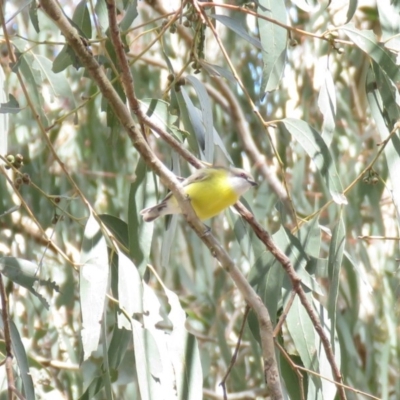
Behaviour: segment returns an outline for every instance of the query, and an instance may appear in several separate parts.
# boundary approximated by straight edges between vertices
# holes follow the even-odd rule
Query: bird
[[[240,197],[249,189],[258,185],[252,176],[244,170],[232,167],[228,168],[220,166],[213,166],[199,169],[182,182],[183,189],[190,200],[193,208],[196,214],[200,220],[207,220],[217,215],[225,209],[236,203]],[[145,222],[150,222],[162,216],[172,214],[178,214],[182,213],[178,203],[171,191],[159,204],[139,211]]]

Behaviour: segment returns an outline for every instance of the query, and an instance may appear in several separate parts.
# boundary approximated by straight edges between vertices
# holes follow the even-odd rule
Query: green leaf
[[[366,78],[366,88],[367,98],[371,109],[371,113],[373,117],[382,141],[387,140],[393,127],[395,122],[400,119],[400,110],[399,106],[400,102],[399,95],[396,88],[391,81],[387,79],[385,74],[382,73],[378,65],[373,64],[374,68],[368,70]],[[397,212],[398,223],[400,223],[400,186],[398,183],[398,178],[400,175],[400,166],[398,162],[400,155],[400,141],[397,135],[393,135],[391,140],[386,144],[384,152],[388,167],[392,185],[391,191]]]
[[[287,32],[284,28],[258,17],[258,23],[261,43],[264,50],[262,54],[264,64],[263,69],[262,79],[260,92],[264,94],[275,90],[278,88],[282,78],[286,61],[287,37]],[[282,23],[287,24],[287,18],[285,2],[282,0],[259,0],[260,7],[257,10],[260,15],[272,18]]]
[[[358,0],[349,0],[349,3],[346,18],[346,24],[352,19],[357,9],[358,4]]]
[[[155,189],[154,176],[151,170],[148,169],[143,159],[140,159],[135,171],[136,179],[131,185],[129,196],[128,215],[129,249],[129,253],[142,276],[144,273],[150,252],[153,233],[154,228],[154,224],[144,222],[139,213],[141,209],[154,204],[155,194],[154,196]]]
[[[248,42],[257,48],[261,50],[264,50],[262,46],[260,41],[247,33],[246,29],[241,25],[239,21],[235,20],[235,19],[224,15],[212,14],[211,13],[210,17],[215,19],[227,27],[240,36]]]
[[[323,115],[324,120],[322,130],[322,136],[328,148],[329,148],[332,142],[335,128],[336,106],[336,97],[335,88],[332,76],[328,68],[325,68],[323,75],[324,77],[322,82],[320,91],[318,99],[318,106],[320,110]]]
[[[39,269],[38,265],[30,261],[19,258],[11,257],[2,257],[0,260],[0,272],[15,283],[26,288],[39,299],[40,302],[44,305],[46,309],[49,309],[49,304],[36,290],[35,285],[38,284],[42,286],[46,286],[54,290],[58,291],[59,289],[55,283],[48,280],[43,280],[38,277],[37,273]]]
[[[189,74],[186,78],[192,85],[195,90],[199,100],[201,109],[201,117],[205,131],[205,157],[208,162],[213,163],[214,155],[214,150],[213,117],[211,103],[210,99],[206,90],[203,84],[195,77]]]
[[[22,380],[25,398],[27,400],[34,400],[36,399],[34,386],[31,373],[29,369],[28,357],[27,356],[24,344],[22,340],[19,332],[16,326],[12,320],[9,321],[10,327],[10,331],[12,351],[17,363],[19,370],[19,376]],[[4,333],[4,324],[1,312],[0,315],[0,328]]]
[[[123,252],[119,251],[118,254],[118,294],[119,306],[124,309],[131,318],[133,317],[134,313],[143,314],[142,289],[141,279],[136,267],[134,264]],[[131,322],[124,314],[118,314],[118,327],[120,328],[131,329]]]
[[[318,380],[317,384],[321,383],[320,393],[318,397],[314,396],[311,398],[321,398],[325,400],[334,400],[337,392],[336,386],[332,381],[334,380],[332,372],[332,368],[328,360],[319,335],[316,335],[316,341],[315,346],[318,355],[319,371],[322,377],[326,377],[327,379]],[[317,312],[318,317],[326,336],[331,336],[333,341],[330,343],[334,351],[334,356],[336,364],[340,370],[341,366],[342,352],[339,343],[335,328],[332,327],[332,323],[329,319],[327,310],[314,298],[313,305]]]
[[[76,25],[78,27],[79,27],[85,38],[90,39],[91,39],[92,35],[91,23],[89,11],[87,7],[87,0],[81,0],[76,7],[73,15],[72,20]]]
[[[398,1],[388,0],[379,0],[377,4],[380,25],[382,33],[381,41],[385,42],[389,47],[398,49],[399,51],[400,39],[398,35],[400,32],[400,5]]]
[[[160,314],[160,304],[153,290],[143,282],[143,301],[146,313],[143,316],[143,323],[140,323],[134,319],[131,320],[132,324],[136,369],[141,397],[141,399],[156,399],[172,397],[171,392],[173,385],[172,372],[166,352],[165,340],[166,340],[164,331],[157,329],[156,325],[160,323],[163,319]]]
[[[5,156],[8,152],[8,130],[9,116],[5,114],[0,116],[0,154]],[[0,102],[6,102],[7,98],[6,94],[4,90],[5,78],[4,72],[2,68],[0,68]],[[10,94],[10,101],[12,98]]]
[[[35,0],[31,0],[29,7],[29,17],[32,24],[36,32],[39,33],[40,31],[40,30],[37,11],[38,7],[38,6]]]
[[[341,209],[333,231],[332,238],[330,244],[328,262],[328,270],[330,283],[328,301],[328,314],[331,321],[331,343],[332,349],[335,353],[334,343],[335,344],[334,336],[336,328],[336,324],[337,302],[339,293],[340,273],[342,263],[345,244],[346,234],[344,223],[342,216],[342,211]]]
[[[109,25],[108,15],[107,10],[106,2],[103,0],[97,0],[95,7],[95,13],[97,17],[98,21],[99,24],[103,31],[104,32],[108,29]]]
[[[114,216],[107,214],[100,214],[99,216],[101,220],[107,227],[116,238],[124,247],[129,248],[128,226],[126,222]]]
[[[138,14],[137,9],[137,1],[135,0],[136,1],[129,2],[128,6],[125,12],[125,14],[122,20],[119,25],[120,30],[123,32],[129,29],[134,21]]]
[[[98,223],[92,214],[91,214],[86,224],[81,252],[80,283],[80,296],[83,328],[81,332],[84,360],[88,359],[93,351],[97,349],[100,337],[101,324],[98,322],[102,320],[106,293],[108,284],[109,268],[107,244]]]
[[[47,81],[49,84],[49,86],[55,97],[62,98],[68,109],[72,109],[76,108],[76,104],[74,95],[73,95],[71,87],[65,75],[66,74],[56,74],[52,69],[53,66],[51,60],[50,60],[43,56],[35,54],[35,60],[33,65],[34,69],[40,71],[43,80]]]
[[[306,269],[307,264],[311,262],[310,257],[306,254],[305,249],[309,236],[307,235],[301,235],[303,243],[286,229],[282,227],[273,235],[273,239],[279,248],[283,250],[290,259],[295,270],[301,279],[303,285],[323,297],[324,293],[315,278]],[[304,228],[306,231],[309,227]]]
[[[236,86],[237,82],[234,76],[228,69],[221,67],[217,65],[211,64],[203,60],[199,60],[199,62],[203,68],[207,71],[210,76],[217,77],[223,77]]]
[[[10,100],[6,103],[0,103],[0,114],[8,114],[6,113],[16,114],[20,112],[21,110],[19,106],[19,104],[15,97],[11,94],[10,93],[9,98]]]
[[[131,344],[132,335],[131,328],[129,330],[123,329],[119,329],[115,324],[113,331],[112,337],[109,346],[108,353],[109,367],[112,369],[117,370],[124,358],[126,354],[128,346]]]
[[[400,68],[396,63],[393,55],[380,44],[377,42],[376,37],[373,31],[356,29],[353,24],[347,24],[341,28],[354,43],[358,47],[376,62],[388,75],[393,82],[396,83],[400,81]]]
[[[286,319],[288,331],[297,351],[300,356],[305,367],[314,371],[318,372],[319,368],[318,366],[317,351],[315,344],[316,336],[313,325],[307,313],[301,303],[298,296],[296,296],[291,307]],[[311,294],[308,294],[307,297],[311,305],[313,301]]]
[[[69,45],[65,45],[60,52],[55,58],[53,62],[52,71],[57,74],[58,73],[64,70],[69,66],[73,64],[73,60],[68,49]]]
[[[172,330],[167,338],[167,346],[168,352],[174,373],[174,385],[178,391],[178,399],[183,400],[189,399],[198,400],[202,400],[203,377],[202,368],[197,341],[195,337],[187,331],[185,327],[186,321],[186,312],[183,310],[177,295],[163,286],[164,291],[167,297],[170,308],[168,317],[172,325]]]
[[[180,116],[185,129],[190,133],[190,137],[188,139],[190,145],[192,149],[200,153],[201,159],[205,159],[204,153],[205,149],[205,136],[204,127],[199,114],[196,108],[193,104],[190,98],[185,89],[182,86],[179,91],[176,91],[176,96],[178,101],[180,112]]]
[[[166,128],[168,132],[175,136],[176,139],[182,142],[184,137],[188,136],[188,133],[179,129],[175,124],[178,117],[171,115],[170,111],[170,105],[166,102],[162,100],[153,98],[146,98],[140,100],[141,105],[143,109],[147,116],[149,116],[151,120],[162,127]]]
[[[253,286],[257,293],[261,298],[268,310],[272,323],[275,324],[277,318],[277,314],[282,295],[282,286],[284,275],[284,271],[270,252],[265,252],[256,260],[249,273],[248,280],[252,287]],[[254,337],[258,337],[258,326],[257,328],[257,332]]]
[[[38,115],[44,127],[48,127],[48,121],[44,111],[43,98],[41,89],[42,81],[40,73],[33,68],[34,58],[30,51],[25,52],[26,43],[19,38],[13,37],[12,42],[17,50],[16,54],[17,60],[16,64],[12,68],[14,72],[18,69],[22,75],[30,97],[31,102],[35,105],[35,111]]]
[[[304,121],[290,118],[286,118],[281,121],[289,132],[299,143],[314,162],[325,181],[327,187],[334,201],[338,204],[347,204],[347,200],[343,193],[342,185],[335,166],[334,161],[326,144],[320,134],[308,124]]]

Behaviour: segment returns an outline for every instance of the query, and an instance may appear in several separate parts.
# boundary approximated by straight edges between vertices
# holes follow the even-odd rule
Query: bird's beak
[[[259,186],[257,185],[259,184],[255,181],[251,179],[247,179],[250,184],[255,187]]]

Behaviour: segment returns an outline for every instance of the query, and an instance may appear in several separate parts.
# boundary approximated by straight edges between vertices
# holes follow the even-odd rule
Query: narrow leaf
[[[130,318],[132,318],[134,313],[143,314],[142,293],[142,288],[141,279],[136,267],[132,261],[122,252],[118,250],[118,294],[119,306],[126,311]],[[125,315],[119,314],[118,317],[118,327],[120,328],[131,329],[131,322]]]
[[[174,384],[178,390],[178,399],[183,400],[189,399],[198,400],[202,400],[203,376],[197,340],[192,334],[188,333],[185,327],[186,321],[186,312],[183,310],[177,295],[165,287],[163,287],[171,308],[168,317],[172,324],[172,330],[167,341],[167,346],[168,352],[174,373]]]
[[[331,344],[333,351],[335,351],[334,344],[335,344],[334,337],[336,326],[337,301],[339,293],[339,280],[345,244],[345,239],[346,235],[344,223],[342,215],[342,208],[339,214],[338,220],[334,229],[333,232],[329,250],[328,263],[328,271],[330,283],[328,302],[328,314],[331,321]]]
[[[134,21],[138,14],[137,9],[137,2],[136,0],[129,3],[124,16],[122,20],[119,25],[121,31],[123,32],[129,29]]]
[[[113,234],[120,243],[127,248],[129,248],[128,226],[126,222],[114,216],[107,214],[102,214],[98,216],[102,219],[102,221]]]
[[[304,121],[290,118],[287,118],[282,120],[286,128],[290,133],[298,142],[302,146],[305,151],[313,160],[325,181],[327,187],[334,201],[338,204],[347,204],[347,200],[343,193],[342,185],[335,166],[334,161],[327,146],[319,133]]]
[[[189,74],[186,78],[192,85],[196,92],[200,103],[201,111],[201,118],[204,126],[205,132],[205,154],[206,160],[212,163],[214,158],[214,150],[213,129],[214,131],[213,122],[213,117],[211,103],[210,99],[206,90],[203,84],[195,77]]]
[[[87,39],[91,39],[92,35],[91,23],[89,11],[87,7],[87,0],[81,0],[76,7],[73,16],[72,21],[79,27],[81,31]]]
[[[287,316],[287,327],[296,349],[302,360],[305,367],[314,371],[318,372],[318,362],[315,345],[315,335],[313,324],[308,316],[297,295]],[[312,303],[312,296],[308,295],[308,299],[311,300],[310,303]]]
[[[68,52],[68,45],[65,45],[55,58],[53,62],[53,64],[52,71],[57,74],[58,73],[64,70],[69,66],[73,64],[73,60],[70,54],[70,52]]]
[[[35,59],[33,67],[41,73],[42,79],[47,81],[54,95],[55,96],[63,99],[64,103],[66,104],[66,108],[73,109],[76,107],[75,97],[74,96],[70,84],[66,78],[65,74],[57,74],[52,70],[53,66],[51,61],[45,57],[40,55],[34,54]]]
[[[0,103],[0,114],[5,114],[9,113],[12,114],[16,114],[20,112],[21,110],[19,106],[19,104],[15,97],[11,94],[9,96],[9,101],[6,103]]]
[[[358,0],[349,0],[349,3],[346,18],[346,24],[352,19],[357,9],[358,4]]]
[[[380,44],[377,42],[375,34],[369,30],[358,30],[351,24],[347,24],[341,28],[354,43],[358,47],[376,62],[388,75],[393,82],[396,83],[400,81],[400,68],[396,63],[393,55]]]
[[[5,156],[8,152],[8,129],[9,115],[0,115],[0,154]],[[7,101],[7,97],[4,89],[5,77],[4,73],[3,68],[0,68],[0,102],[3,103]],[[10,98],[11,100],[11,95]]]
[[[246,29],[241,25],[239,21],[235,20],[235,19],[224,15],[212,14],[211,13],[210,17],[215,19],[227,27],[240,36],[248,42],[257,48],[261,50],[264,50],[262,46],[260,41],[247,33]]]
[[[287,30],[271,22],[258,18],[258,23],[261,43],[264,50],[262,53],[264,65],[260,93],[267,93],[277,89],[283,76],[284,69],[286,61],[287,37]],[[258,9],[258,13],[262,16],[272,18],[282,23],[286,23],[287,19],[286,8],[284,0],[259,0],[260,7]]]
[[[207,71],[210,76],[223,77],[236,86],[237,82],[234,76],[228,69],[212,64],[209,63],[203,60],[199,60],[199,61],[203,68]]]
[[[37,297],[47,310],[49,308],[49,304],[37,291],[35,287],[38,284],[42,286],[46,286],[54,290],[58,291],[58,287],[55,283],[48,280],[43,280],[38,277],[37,273],[39,269],[38,265],[28,260],[14,257],[2,257],[0,260],[0,272],[15,283],[24,287]]]
[[[40,31],[40,30],[37,11],[38,7],[38,6],[35,0],[32,0],[29,6],[29,17],[32,24],[36,32],[39,33]]]
[[[129,253],[142,276],[144,273],[150,252],[153,233],[154,228],[154,224],[145,223],[139,213],[142,208],[155,204],[155,188],[154,177],[152,171],[148,170],[144,161],[140,158],[135,172],[136,176],[136,180],[132,183],[129,195],[128,218],[129,248]]]
[[[188,139],[189,143],[193,149],[198,151],[202,159],[204,159],[205,143],[205,136],[204,127],[202,123],[201,119],[197,111],[185,89],[186,88],[181,87],[179,91],[176,91],[176,94],[179,106],[180,111],[180,115],[185,129],[190,133],[190,137]]]
[[[382,140],[386,140],[389,137],[390,131],[387,125],[390,124],[390,129],[392,129],[394,122],[400,119],[399,98],[397,91],[392,82],[385,78],[384,74],[380,73],[380,69],[377,64],[374,69],[369,69],[366,78],[366,92],[372,115]],[[400,157],[400,141],[397,135],[393,135],[391,140],[387,143],[384,152],[387,162],[392,188],[391,192],[393,197],[393,201],[397,211],[398,224],[400,222],[400,186],[398,183],[398,178],[400,175],[400,165],[398,161]]]
[[[42,92],[41,87],[43,83],[39,72],[33,68],[34,58],[31,52],[25,51],[26,43],[22,40],[16,37],[11,40],[17,50],[16,54],[17,58],[17,62],[13,67],[13,71],[18,70],[22,73],[24,80],[30,99],[35,106],[35,111],[39,116],[44,127],[48,127],[48,121],[44,109]]]
[[[336,97],[335,88],[332,76],[328,68],[325,68],[323,75],[324,77],[322,82],[320,91],[318,99],[318,107],[319,107],[324,119],[323,122],[322,132],[322,136],[328,148],[329,148],[332,141],[335,127],[336,107]]]
[[[19,370],[19,375],[22,381],[25,396],[24,399],[29,400],[34,400],[36,399],[34,386],[32,376],[29,367],[28,359],[26,351],[20,334],[16,326],[13,321],[10,321],[10,330],[11,342],[13,354],[16,360]],[[4,325],[2,316],[0,313],[0,329],[4,332]]]
[[[95,218],[91,214],[85,228],[81,251],[80,284],[80,294],[82,317],[82,324],[83,328],[81,333],[84,356],[84,361],[97,349],[100,337],[101,323],[103,312],[108,281],[109,271],[108,254],[106,241]]]

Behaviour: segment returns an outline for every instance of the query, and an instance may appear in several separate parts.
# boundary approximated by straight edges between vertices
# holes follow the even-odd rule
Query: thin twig
[[[274,243],[270,235],[255,219],[254,215],[247,210],[241,203],[237,203],[235,207],[246,221],[248,222],[257,236],[265,245],[271,253],[280,263],[286,272],[291,282],[293,290],[299,297],[302,304],[310,318],[315,329],[320,337],[323,346],[335,380],[340,398],[342,399],[346,399],[346,395],[342,386],[342,377],[334,356],[330,342],[312,305],[308,300],[301,284],[301,280],[289,259]]]
[[[76,54],[109,103],[138,152],[146,163],[160,178],[162,182],[170,189],[177,200],[184,216],[188,223],[217,259],[224,269],[228,272],[248,304],[254,310],[257,315],[260,327],[261,345],[264,360],[265,376],[271,390],[272,399],[278,400],[283,399],[283,395],[280,383],[279,373],[274,351],[272,323],[267,309],[259,297],[225,250],[209,231],[204,231],[204,225],[197,217],[183,189],[173,173],[167,169],[151,150],[146,141],[137,129],[129,111],[125,106],[107,78],[104,72],[90,51],[60,9],[59,5],[53,0],[41,0],[40,3],[42,8],[57,25]],[[141,113],[137,113],[138,119],[142,117]]]
[[[10,331],[9,312],[8,305],[8,301],[3,282],[2,275],[0,273],[0,288],[1,306],[1,310],[3,325],[4,337],[6,354],[5,367],[7,379],[8,393],[8,399],[12,400],[13,396],[13,389],[15,389],[15,382],[13,372],[13,367],[12,365],[13,361],[11,336]],[[3,20],[3,18],[0,19]]]
[[[230,363],[226,372],[219,385],[223,388],[224,399],[227,400],[226,387],[226,381],[236,361],[237,357],[240,347],[241,341],[243,334],[248,315],[251,309],[247,304],[244,312],[242,324],[240,329],[238,338],[234,353],[233,354]]]

